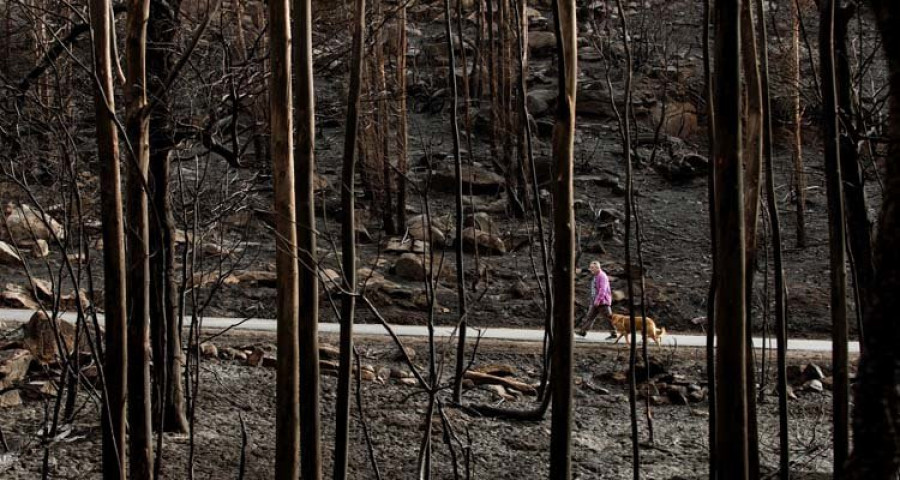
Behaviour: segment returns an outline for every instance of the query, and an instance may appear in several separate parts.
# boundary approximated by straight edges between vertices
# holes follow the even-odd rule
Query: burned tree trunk
[[[451,101],[451,130],[453,141],[456,189],[455,206],[456,238],[454,244],[456,260],[458,311],[458,339],[456,355],[455,375],[453,389],[453,402],[461,403],[462,387],[466,359],[465,350],[468,324],[467,318],[463,248],[463,224],[464,220],[462,164],[458,115],[458,91],[455,70],[456,65],[453,38],[451,28],[451,14],[449,0],[444,0],[445,26],[445,32],[449,61],[449,78]],[[467,71],[467,67],[463,63],[463,71]],[[460,49],[464,50],[465,46],[461,44]]]
[[[800,83],[800,17],[799,2],[794,0],[788,2],[790,6],[791,25],[790,46],[791,44],[789,73],[790,81],[791,109],[791,138],[792,157],[794,168],[793,188],[796,205],[796,227],[797,245],[801,248],[806,247],[805,209],[806,197],[806,184],[802,153],[802,140],[801,125],[802,119]]]
[[[832,336],[833,388],[833,421],[834,425],[833,440],[835,478],[841,478],[849,449],[849,426],[848,333],[846,287],[846,235],[842,177],[840,167],[840,149],[834,40],[836,5],[834,0],[824,0],[821,4],[819,41],[823,102],[823,136],[825,143],[825,164],[829,219]]]
[[[397,128],[396,132],[397,154],[397,225],[401,232],[407,227],[407,216],[406,212],[407,200],[408,147],[407,92],[407,69],[406,56],[408,48],[407,30],[407,9],[405,3],[399,6],[398,19],[398,33],[399,37],[396,56],[396,88],[399,96],[396,101],[397,109]]]
[[[350,388],[353,348],[353,328],[355,308],[356,278],[355,175],[359,124],[359,110],[361,85],[363,38],[365,29],[366,7],[365,0],[356,0],[349,90],[348,97],[343,158],[341,190],[342,222],[342,266],[344,282],[343,287],[347,293],[341,297],[341,319],[340,350],[335,429],[334,480],[344,480],[347,476],[349,441],[349,420]],[[386,214],[391,215],[390,208]]]
[[[573,169],[574,164],[575,107],[577,84],[577,31],[575,0],[553,0],[558,66],[558,86],[559,90],[552,144],[552,153],[555,161],[554,218],[554,318],[553,347],[551,366],[551,394],[553,406],[551,425],[550,479],[562,480],[571,478],[571,442],[573,411],[574,303],[575,233]]]
[[[301,452],[301,476],[306,480],[319,480],[322,474],[321,439],[320,431],[318,326],[319,306],[316,241],[316,227],[314,185],[315,168],[314,155],[315,128],[312,45],[312,11],[311,0],[293,0],[293,11],[297,13],[293,23],[293,63],[298,67],[293,79],[296,85],[294,103],[297,114],[295,156],[296,199],[297,217],[297,253],[300,270],[299,350],[301,399],[300,406]]]
[[[151,478],[153,470],[152,421],[150,363],[150,283],[148,194],[147,190],[149,162],[149,124],[146,110],[148,102],[146,86],[146,26],[149,14],[149,0],[130,0],[128,4],[125,51],[126,55],[126,131],[130,146],[127,183],[128,195],[126,209],[130,224],[127,230],[129,275],[128,290],[128,311],[130,315],[128,332],[128,408],[130,475],[133,480],[145,480]]]
[[[740,32],[741,0],[717,0],[716,5],[716,31],[715,54],[716,78],[715,86],[716,140],[714,161],[716,202],[714,206],[716,217],[717,268],[715,310],[717,340],[716,391],[717,410],[716,431],[719,477],[724,479],[745,480],[749,479],[747,397],[746,386],[747,362],[746,352],[745,241],[744,190],[742,166],[741,85],[741,36]]]
[[[290,34],[290,9],[288,0],[269,2],[270,57],[271,147],[275,198],[277,297],[276,301],[277,325],[276,424],[275,479],[280,480],[297,480],[299,472],[299,350],[298,323],[299,301],[298,265],[296,256],[297,242],[293,148],[293,135]]]
[[[170,196],[169,180],[171,163],[171,152],[175,145],[175,129],[169,108],[169,97],[164,85],[173,68],[173,47],[179,26],[178,15],[180,0],[165,4],[158,0],[151,0],[147,30],[148,42],[147,73],[149,83],[154,92],[161,92],[160,104],[151,112],[149,145],[150,177],[154,213],[150,221],[150,247],[151,299],[150,310],[157,397],[157,408],[162,419],[161,431],[187,433],[188,424],[185,412],[183,374],[184,360],[180,330],[175,271],[175,225]]]
[[[888,151],[885,174],[885,188],[876,241],[875,256],[876,271],[867,315],[868,321],[865,343],[859,366],[853,421],[854,449],[848,465],[846,477],[854,480],[895,478],[900,470],[900,393],[897,388],[900,378],[900,325],[897,321],[897,313],[900,309],[900,250],[896,247],[900,241],[900,32],[896,29],[900,21],[900,2],[886,0],[872,0],[872,4],[883,41],[883,50],[887,58],[889,90],[888,117],[889,124],[887,133]]]
[[[768,50],[768,40],[765,13],[762,3],[757,0],[756,7],[758,32],[762,46],[760,54],[760,81],[762,90],[763,120],[763,149],[766,178],[766,192],[767,208],[771,224],[774,255],[774,269],[775,305],[777,348],[777,390],[779,398],[779,473],[782,480],[790,479],[790,455],[788,413],[788,387],[786,371],[787,325],[786,294],[783,261],[781,223],[776,198],[774,172],[774,152]]]
[[[97,132],[98,155],[101,165],[100,175],[104,270],[105,314],[105,359],[103,371],[103,379],[101,420],[103,477],[107,480],[124,480],[126,476],[125,448],[126,368],[127,363],[126,346],[126,268],[118,138],[114,119],[115,111],[111,49],[112,9],[109,0],[92,0],[90,9],[92,29],[94,34],[93,44],[95,65],[96,89],[94,94]]]
[[[853,276],[859,303],[857,310],[862,315],[859,319],[860,333],[864,334],[871,287],[875,272],[872,251],[872,224],[869,220],[864,180],[860,163],[859,150],[860,139],[856,129],[859,123],[853,95],[853,91],[849,39],[849,24],[857,10],[847,5],[837,9],[834,31],[836,82],[839,124],[844,126],[839,135],[840,149],[840,167],[843,186],[849,248]]]

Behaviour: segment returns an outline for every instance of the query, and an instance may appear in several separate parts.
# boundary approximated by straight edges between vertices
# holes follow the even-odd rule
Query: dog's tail
[[[657,328],[656,332],[656,336],[661,338],[662,337],[666,335],[666,331],[665,327],[660,327],[662,328]]]

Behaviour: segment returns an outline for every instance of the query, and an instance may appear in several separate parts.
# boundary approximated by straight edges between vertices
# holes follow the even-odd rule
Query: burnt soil
[[[242,454],[242,419],[245,429],[245,479],[272,479],[275,429],[275,369],[249,366],[233,361],[204,359],[201,368],[194,435],[194,479],[237,478]],[[631,479],[631,449],[627,387],[613,376],[627,369],[627,350],[623,347],[580,346],[576,352],[575,408],[573,442],[574,479]],[[100,479],[100,436],[96,402],[82,392],[74,423],[62,426],[53,441],[42,444],[40,437],[48,410],[52,417],[54,397],[27,401],[21,406],[5,409],[0,422],[9,450],[0,453],[0,475],[9,480],[37,479],[46,458],[50,479]],[[470,441],[472,478],[527,479],[547,477],[550,418],[527,422],[485,418],[445,404],[443,408],[453,430],[457,458]],[[428,398],[419,387],[400,384],[395,378],[383,383],[365,380],[360,384],[364,413],[382,478],[414,478]],[[642,447],[642,469],[645,479],[700,479],[706,476],[708,403],[704,401],[687,405],[652,406],[655,444]],[[797,387],[797,398],[790,401],[793,478],[828,478],[830,469],[830,392],[816,393]],[[511,366],[516,378],[537,384],[541,367],[539,344],[482,342],[474,368],[495,364]],[[651,350],[651,356],[669,372],[654,378],[656,384],[665,380],[705,386],[705,362],[702,350]],[[777,463],[777,406],[770,379],[764,388],[759,411],[762,456],[765,472]],[[187,478],[189,435],[165,434],[162,478]],[[395,360],[397,348],[386,339],[364,338],[359,341],[361,364],[409,372],[408,366]],[[323,452],[326,472],[330,472],[336,378],[323,375],[321,396]],[[374,478],[354,403],[352,407],[350,466],[352,478]],[[453,478],[449,449],[445,445],[440,417],[434,417],[434,478]],[[526,395],[505,403],[482,386],[465,390],[465,404],[485,403],[518,408],[533,406],[536,397]],[[215,338],[220,351],[226,346],[274,348],[272,334],[241,334]],[[810,362],[826,363],[824,357],[792,353],[788,364],[802,366]],[[428,344],[410,340],[419,369],[424,367]],[[643,401],[638,404],[642,442],[647,440]],[[437,397],[447,402],[449,393],[445,390]]]

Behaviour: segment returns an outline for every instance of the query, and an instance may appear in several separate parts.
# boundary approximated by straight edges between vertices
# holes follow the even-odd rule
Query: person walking
[[[589,311],[582,321],[576,327],[576,333],[580,336],[584,337],[591,328],[598,315],[603,315],[610,323],[612,318],[611,301],[611,293],[609,281],[607,274],[603,271],[598,261],[591,261],[589,268],[592,275],[590,286],[591,301]],[[617,338],[613,326],[613,330],[609,338]]]

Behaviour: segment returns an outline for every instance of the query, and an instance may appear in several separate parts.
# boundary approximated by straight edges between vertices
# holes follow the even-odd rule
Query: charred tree
[[[900,32],[896,29],[900,21],[900,3],[888,0],[871,0],[887,61],[889,89],[887,142],[888,158],[885,164],[885,189],[876,240],[875,263],[878,267],[874,277],[871,300],[867,311],[868,325],[858,371],[853,423],[854,447],[847,470],[846,477],[854,480],[895,478],[900,470],[900,393],[897,388],[900,377],[900,325],[897,321],[897,313],[900,309],[900,251],[897,247],[900,242]]]
[[[461,151],[458,112],[458,91],[455,70],[456,66],[453,37],[451,26],[451,13],[449,0],[444,0],[445,25],[445,41],[448,49],[449,65],[449,78],[451,101],[451,130],[453,141],[456,191],[455,196],[455,208],[456,238],[454,244],[456,263],[458,311],[458,337],[454,383],[453,388],[453,402],[461,403],[462,386],[466,360],[465,352],[467,332],[467,311],[465,285],[463,247],[463,225],[464,221],[463,198],[462,159]],[[464,73],[467,69],[464,63],[463,67]],[[466,47],[460,44],[460,50]]]
[[[356,0],[349,90],[348,95],[342,171],[341,193],[342,221],[342,264],[345,294],[341,297],[341,324],[339,369],[335,429],[334,480],[344,480],[347,476],[349,441],[349,412],[353,346],[353,330],[356,295],[355,174],[359,125],[359,111],[361,86],[363,38],[365,29],[366,7],[365,0]]]
[[[180,0],[165,3],[160,0],[151,0],[147,30],[147,77],[152,91],[161,93],[156,106],[150,114],[149,161],[150,182],[154,215],[150,216],[150,266],[151,282],[150,311],[157,398],[156,407],[162,424],[157,426],[161,431],[185,433],[189,429],[185,410],[183,374],[184,359],[179,319],[175,259],[175,223],[170,194],[171,153],[175,145],[175,127],[170,108],[170,99],[165,85],[175,63],[173,46],[180,26],[179,16]]]
[[[551,364],[551,395],[553,407],[551,422],[550,479],[563,480],[571,478],[571,443],[573,408],[574,306],[575,233],[573,167],[574,163],[575,108],[577,85],[577,35],[576,6],[574,0],[553,0],[556,42],[557,40],[558,95],[552,143],[552,154],[555,162],[554,209],[554,273],[553,277],[554,299],[554,311],[553,348]]]
[[[396,132],[397,154],[397,225],[401,231],[407,227],[407,214],[406,210],[408,190],[407,184],[408,162],[408,128],[407,105],[407,67],[406,56],[408,48],[407,25],[407,5],[403,3],[399,6],[398,19],[398,32],[399,38],[397,43],[396,62],[396,87],[398,96],[396,100],[397,110],[397,125]]]
[[[290,36],[291,22],[289,0],[269,2],[270,59],[271,145],[275,197],[277,297],[276,301],[277,323],[276,426],[275,479],[280,480],[297,480],[299,472],[299,433],[300,423],[298,314],[299,310],[299,270],[297,260],[297,241],[293,147],[293,118],[291,106],[292,90],[291,78],[292,74]]]
[[[849,424],[848,331],[846,289],[846,236],[842,173],[840,169],[840,139],[836,67],[835,58],[835,40],[836,2],[832,0],[823,0],[820,6],[820,24],[819,41],[823,104],[823,130],[828,211],[829,215],[829,230],[832,334],[833,404],[833,447],[835,478],[842,478],[843,469],[848,457],[849,445]]]
[[[747,394],[746,390],[747,366],[746,346],[745,243],[744,185],[741,161],[743,157],[741,114],[741,0],[716,0],[715,83],[715,153],[714,160],[716,201],[714,206],[716,217],[715,241],[717,248],[717,267],[715,309],[717,343],[716,394],[716,431],[718,478],[744,480],[749,479]]]
[[[857,310],[863,317],[858,319],[861,335],[864,334],[871,287],[875,272],[872,250],[872,224],[868,217],[868,208],[865,193],[865,184],[860,163],[859,146],[863,142],[857,131],[859,124],[853,89],[853,74],[851,70],[852,54],[849,43],[849,24],[856,12],[855,3],[837,8],[834,30],[835,61],[837,100],[841,130],[839,134],[840,150],[840,164],[845,206],[847,236],[853,276],[859,303]]]
[[[127,347],[126,338],[126,260],[118,138],[115,120],[115,99],[113,83],[113,65],[111,55],[112,6],[109,0],[91,0],[90,11],[93,38],[95,85],[94,97],[97,131],[98,156],[101,164],[100,173],[104,271],[105,325],[106,329],[101,418],[103,478],[107,480],[126,480],[125,446],[126,432],[125,428]]]
[[[130,315],[128,330],[128,410],[130,477],[135,480],[145,480],[151,478],[153,470],[152,421],[150,359],[150,286],[148,186],[149,152],[149,121],[146,111],[148,100],[146,85],[146,27],[149,14],[149,0],[129,0],[128,5],[125,48],[126,62],[126,134],[129,144],[126,211],[130,224],[127,230],[128,266],[128,311]]]
[[[311,0],[293,0],[293,10],[296,14],[293,23],[293,43],[292,56],[296,71],[294,75],[294,108],[297,114],[295,154],[296,160],[295,164],[297,223],[297,253],[300,272],[299,351],[301,400],[300,404],[301,454],[301,476],[306,480],[319,480],[322,474],[321,435],[319,396],[319,366],[318,333],[319,302],[317,269],[315,200],[314,191],[315,163],[314,157],[315,125],[312,44],[312,9]]]
[[[800,17],[799,2],[795,0],[789,1],[791,29],[790,38],[790,66],[789,70],[791,105],[791,137],[792,159],[794,168],[793,189],[796,206],[796,228],[797,246],[801,248],[806,246],[805,212],[806,208],[806,184],[802,152],[802,121],[801,98],[800,69]]]
[[[765,12],[761,1],[756,1],[757,25],[761,48],[760,55],[760,77],[763,112],[763,127],[762,134],[767,208],[771,224],[774,259],[774,270],[775,306],[777,346],[777,383],[779,419],[779,475],[782,480],[788,480],[790,476],[790,456],[788,410],[788,385],[786,371],[787,333],[787,317],[785,279],[783,263],[781,224],[776,198],[774,172],[774,151],[768,51],[768,39]]]

